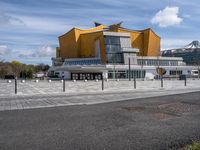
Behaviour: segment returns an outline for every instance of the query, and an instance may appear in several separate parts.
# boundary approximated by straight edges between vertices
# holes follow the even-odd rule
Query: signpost
[[[160,77],[161,81],[161,88],[163,88],[163,75],[167,74],[166,73],[166,70],[163,68],[158,67],[157,66],[156,71]]]

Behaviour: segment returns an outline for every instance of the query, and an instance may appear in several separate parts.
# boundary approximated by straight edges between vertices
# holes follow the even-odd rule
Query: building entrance
[[[74,80],[97,80],[95,79],[101,80],[102,78],[102,73],[71,73],[71,79]]]

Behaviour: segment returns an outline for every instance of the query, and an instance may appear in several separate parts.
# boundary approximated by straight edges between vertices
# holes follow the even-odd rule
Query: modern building
[[[182,57],[184,62],[188,65],[200,65],[200,42],[198,41],[195,41],[191,42],[191,43],[187,45],[182,48],[178,48],[174,49],[165,50],[162,52],[162,56],[167,57]]]
[[[139,55],[148,56],[156,56],[160,55],[160,37],[154,33],[154,31],[149,28],[141,31],[125,29],[126,28],[121,27],[121,23],[111,25],[107,27],[107,26],[101,24],[95,23],[96,27],[87,30],[83,30],[76,28],[71,29],[70,31],[59,37],[59,46],[56,51],[56,57],[61,58],[63,62],[66,58],[90,58],[99,57],[103,64],[109,63],[109,61],[113,61],[109,58],[115,57],[115,61],[121,63],[122,61],[124,51],[129,51],[129,48],[134,48],[139,49]]]
[[[188,74],[193,68],[189,66],[186,66],[181,57],[160,57],[160,38],[153,30],[149,28],[144,30],[132,30],[121,27],[121,23],[106,26],[95,22],[95,27],[87,30],[83,30],[76,28],[71,29],[70,31],[59,37],[59,46],[56,50],[56,58],[52,58],[52,66],[49,70],[49,76],[56,76],[61,78],[70,79],[81,80],[88,79],[86,80],[101,79],[104,75],[104,78],[133,78],[134,76],[137,78],[145,78],[148,74],[157,75],[156,68],[158,67],[162,67],[166,69],[168,75]]]

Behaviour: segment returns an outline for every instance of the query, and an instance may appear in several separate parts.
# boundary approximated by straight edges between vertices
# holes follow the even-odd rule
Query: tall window
[[[104,38],[105,42],[104,40],[105,44],[106,52],[107,63],[121,63],[125,62],[123,60],[123,56],[121,50],[120,37],[118,36],[105,36]]]

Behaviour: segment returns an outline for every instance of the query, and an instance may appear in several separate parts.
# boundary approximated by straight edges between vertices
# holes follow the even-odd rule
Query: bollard
[[[17,77],[15,77],[15,94],[17,94]]]
[[[104,89],[104,80],[102,76],[102,92]]]
[[[129,75],[128,76],[129,77],[129,81],[131,81],[131,71],[130,71],[130,56],[129,56],[129,59],[128,59],[129,60],[128,62],[129,62],[129,70],[128,71],[129,71]],[[130,54],[129,54],[130,55]]]
[[[163,77],[161,75],[161,88],[163,88]]]
[[[185,76],[184,84],[186,87],[186,78]]]
[[[65,79],[63,79],[63,92],[65,92]]]
[[[136,76],[134,74],[134,89],[136,89]]]

